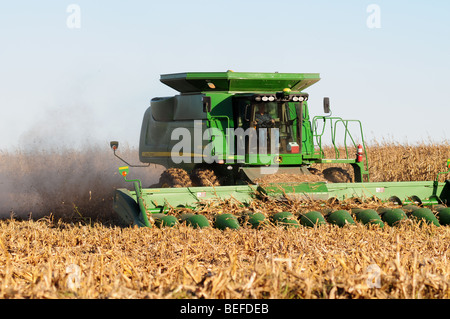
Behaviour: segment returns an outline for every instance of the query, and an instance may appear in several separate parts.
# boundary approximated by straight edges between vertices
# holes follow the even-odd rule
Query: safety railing
[[[362,125],[359,120],[345,120],[339,117],[323,116],[315,116],[312,121],[313,135],[313,139],[315,142],[315,155],[321,156],[321,157],[325,156],[322,142],[322,138],[326,131],[326,127],[329,126],[330,130],[331,139],[332,145],[334,149],[335,157],[337,159],[341,158],[341,153],[337,144],[336,140],[337,134],[338,124],[342,124],[344,129],[343,144],[345,152],[345,159],[350,159],[349,154],[349,148],[348,144],[352,145],[356,150],[359,144],[354,138],[349,129],[349,125],[355,122],[359,129],[359,133],[361,138],[361,144],[363,147],[365,158],[365,162],[367,167],[367,152],[364,140]],[[322,119],[323,123],[321,126],[321,128],[318,122]]]

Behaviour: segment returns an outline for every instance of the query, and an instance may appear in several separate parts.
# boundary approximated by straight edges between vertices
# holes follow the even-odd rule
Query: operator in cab
[[[255,119],[256,125],[258,128],[263,127],[272,127],[275,122],[273,118],[267,113],[266,112],[266,107],[264,103],[262,103],[257,106],[257,111],[255,115]]]
[[[261,103],[256,105],[255,121],[254,121],[257,131],[258,129],[259,145],[259,150],[264,153],[266,153],[268,147],[276,147],[272,151],[278,153],[279,148],[280,144],[279,139],[279,129],[274,127],[276,122],[266,110],[266,103]],[[274,135],[269,137],[274,138],[272,142],[267,134],[272,130],[274,130]]]

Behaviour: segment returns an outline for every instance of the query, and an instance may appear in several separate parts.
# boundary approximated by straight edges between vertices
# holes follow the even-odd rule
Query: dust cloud
[[[116,188],[132,188],[132,184],[125,182],[118,172],[118,167],[125,165],[114,156],[108,141],[99,141],[95,138],[98,125],[86,109],[80,108],[75,111],[71,110],[53,109],[46,111],[20,138],[20,145],[11,150],[0,150],[0,219],[9,218],[11,215],[18,218],[38,218],[50,215],[60,218],[82,217],[103,219],[113,215],[112,206],[112,197]],[[151,165],[147,168],[131,168],[130,176],[141,179],[143,185],[151,185],[157,181],[163,169],[161,166]],[[131,163],[139,163],[137,149],[121,144],[119,151],[121,156]]]
[[[57,217],[69,218],[73,216],[95,218],[107,218],[112,212],[112,198],[115,189],[122,187],[132,189],[132,184],[124,181],[117,168],[124,164],[114,157],[107,144],[103,145],[80,150],[66,149],[40,150],[17,150],[13,152],[0,152],[0,218],[13,216],[23,218],[35,218],[51,214]],[[130,168],[134,178],[140,178],[144,185],[149,185],[157,181],[162,170],[159,166],[152,165],[147,168]],[[125,158],[130,159],[137,158],[137,150],[127,149],[120,153]]]

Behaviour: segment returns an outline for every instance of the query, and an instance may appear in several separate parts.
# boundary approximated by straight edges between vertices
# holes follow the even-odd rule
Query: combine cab
[[[174,96],[153,98],[144,115],[140,138],[139,155],[141,163],[153,163],[162,165],[166,168],[157,185],[144,189],[139,180],[128,180],[134,183],[134,191],[117,189],[114,199],[114,209],[128,225],[150,226],[155,225],[173,225],[181,221],[197,225],[209,225],[208,220],[201,215],[195,214],[196,207],[208,200],[225,200],[233,198],[246,207],[253,201],[268,198],[284,201],[297,200],[318,201],[341,200],[356,198],[360,201],[371,199],[403,205],[412,203],[424,206],[446,205],[450,199],[449,181],[407,182],[370,183],[366,151],[362,126],[359,120],[348,120],[331,116],[329,98],[324,98],[324,116],[310,117],[308,105],[309,94],[303,91],[320,80],[319,74],[281,73],[246,73],[229,71],[213,73],[184,73],[161,75],[161,82],[181,93]],[[189,208],[194,212],[183,217],[167,214],[177,208]],[[327,144],[332,145],[332,154],[326,154],[322,143],[326,132],[330,132]],[[119,168],[126,180],[130,165]],[[232,215],[223,225],[237,224]],[[111,142],[114,154],[120,158],[116,153],[118,142]],[[320,164],[327,164],[325,169],[319,169]]]

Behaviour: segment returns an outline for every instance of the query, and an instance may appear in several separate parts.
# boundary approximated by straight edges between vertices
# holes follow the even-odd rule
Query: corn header
[[[310,226],[329,223],[341,226],[358,222],[381,225],[393,225],[411,217],[437,226],[450,224],[450,181],[439,182],[439,173],[434,181],[410,182],[370,182],[366,148],[361,121],[331,116],[329,98],[323,98],[324,115],[311,118],[308,105],[309,95],[304,90],[320,80],[319,73],[248,73],[227,71],[223,72],[198,72],[161,75],[161,82],[178,91],[175,96],[153,98],[144,115],[140,134],[139,155],[141,163],[154,163],[166,167],[157,184],[144,188],[139,179],[127,179],[130,167],[146,165],[130,165],[116,154],[118,142],[110,142],[115,155],[128,165],[118,168],[124,179],[134,185],[134,190],[116,189],[113,208],[125,224],[143,226],[172,226],[182,222],[197,227],[238,228],[244,224],[257,227],[268,222]],[[294,201],[323,203],[353,201],[362,203],[368,201],[380,203],[378,209],[327,210],[304,210],[300,212],[283,211],[268,215],[251,209],[253,202],[271,200],[287,203]],[[231,200],[237,201],[242,209],[240,216],[223,212],[210,218],[198,213],[198,208],[211,201]],[[325,150],[324,145],[330,145],[331,153]],[[450,159],[446,166],[450,172]],[[389,207],[381,203],[391,203]]]

